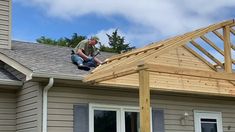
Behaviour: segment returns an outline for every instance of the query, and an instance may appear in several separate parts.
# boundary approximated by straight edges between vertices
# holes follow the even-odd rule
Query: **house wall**
[[[16,95],[15,91],[11,90],[4,90],[0,89],[0,132],[16,132],[16,108]]]
[[[11,39],[10,40],[11,24],[11,0],[0,0],[0,48],[6,48],[10,49],[11,45],[10,41]]]
[[[112,104],[134,106],[138,106],[138,91],[130,90],[132,91],[110,90],[104,90],[96,88],[96,89],[85,87],[80,87],[76,88],[70,87],[54,87],[49,91],[48,106],[48,132],[73,132],[73,105],[76,105],[78,103],[91,103]],[[165,123],[165,132],[194,132],[194,127],[193,110],[200,110],[215,111],[222,112],[223,120],[223,126],[224,132],[235,132],[235,105],[234,101],[231,101],[219,99],[208,99],[201,97],[182,97],[178,95],[166,95],[153,93],[151,96],[151,106],[154,108],[159,108],[164,109]],[[180,119],[185,112],[189,113],[189,120],[186,125],[180,125]],[[228,130],[228,126],[232,126],[230,130]]]
[[[19,90],[17,94],[17,102],[16,113],[17,111],[16,120],[16,126],[17,132],[41,132],[41,126],[42,104],[42,98],[41,89],[39,83],[33,82],[27,82],[23,85],[22,89]]]

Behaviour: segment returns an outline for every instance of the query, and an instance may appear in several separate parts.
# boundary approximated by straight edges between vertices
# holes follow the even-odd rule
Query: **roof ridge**
[[[153,43],[142,48],[137,49],[126,53],[115,56],[112,57],[106,60],[106,62],[111,62],[111,61],[120,59],[126,57],[128,57],[134,54],[138,54],[142,52],[145,52],[149,50],[157,48],[157,49],[163,46],[163,45],[160,44],[162,43],[166,43],[168,41],[172,41],[177,38],[186,36],[186,35],[188,36],[190,34],[206,29],[211,27],[215,25],[222,24],[226,22],[230,22],[235,23],[235,19],[230,19],[232,20],[228,20],[212,24],[208,26],[197,29],[190,32],[185,33],[181,35],[179,35],[163,40]]]

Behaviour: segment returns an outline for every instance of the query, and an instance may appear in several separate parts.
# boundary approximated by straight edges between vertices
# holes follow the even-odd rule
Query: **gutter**
[[[84,79],[84,76],[80,75],[76,75],[64,74],[55,74],[41,73],[33,73],[32,76],[32,78],[46,78],[50,77],[55,79],[59,79],[70,80],[80,81]]]
[[[49,89],[53,86],[54,82],[54,78],[52,77],[50,77],[49,80],[48,84],[44,87],[43,92],[43,115],[42,119],[43,117],[42,124],[42,130],[43,128],[42,132],[47,132],[47,117],[48,113],[47,115],[48,110],[47,112],[48,104],[48,93]]]
[[[21,81],[12,80],[4,79],[0,79],[0,84],[3,85],[16,86],[22,86],[23,84],[23,82]]]

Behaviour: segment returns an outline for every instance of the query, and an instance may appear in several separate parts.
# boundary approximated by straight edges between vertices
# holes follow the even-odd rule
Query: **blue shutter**
[[[164,128],[164,110],[158,109],[153,109],[152,112],[152,127],[153,131],[151,132],[164,132],[165,131]]]
[[[74,132],[89,132],[89,109],[88,104],[78,104],[74,106]]]

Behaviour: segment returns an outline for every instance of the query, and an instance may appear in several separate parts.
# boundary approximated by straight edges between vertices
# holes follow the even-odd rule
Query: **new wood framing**
[[[97,68],[89,75],[85,79],[86,82],[105,84],[116,84],[117,86],[123,84],[131,86],[132,85],[139,86],[139,98],[141,125],[141,131],[146,132],[150,132],[150,114],[149,110],[150,106],[150,86],[151,90],[174,91],[179,91],[182,93],[193,93],[224,96],[235,96],[235,75],[232,71],[235,62],[231,51],[234,50],[234,45],[232,44],[231,37],[235,37],[235,31],[233,27],[235,24],[234,20],[227,21],[211,25],[188,33],[151,44],[143,48],[132,51],[127,53],[121,54],[106,60],[105,64]],[[212,34],[222,42],[222,46],[218,44],[219,42],[210,37]],[[208,50],[209,46],[214,51]],[[217,53],[223,57],[218,57]],[[204,40],[204,44],[200,42]]]

